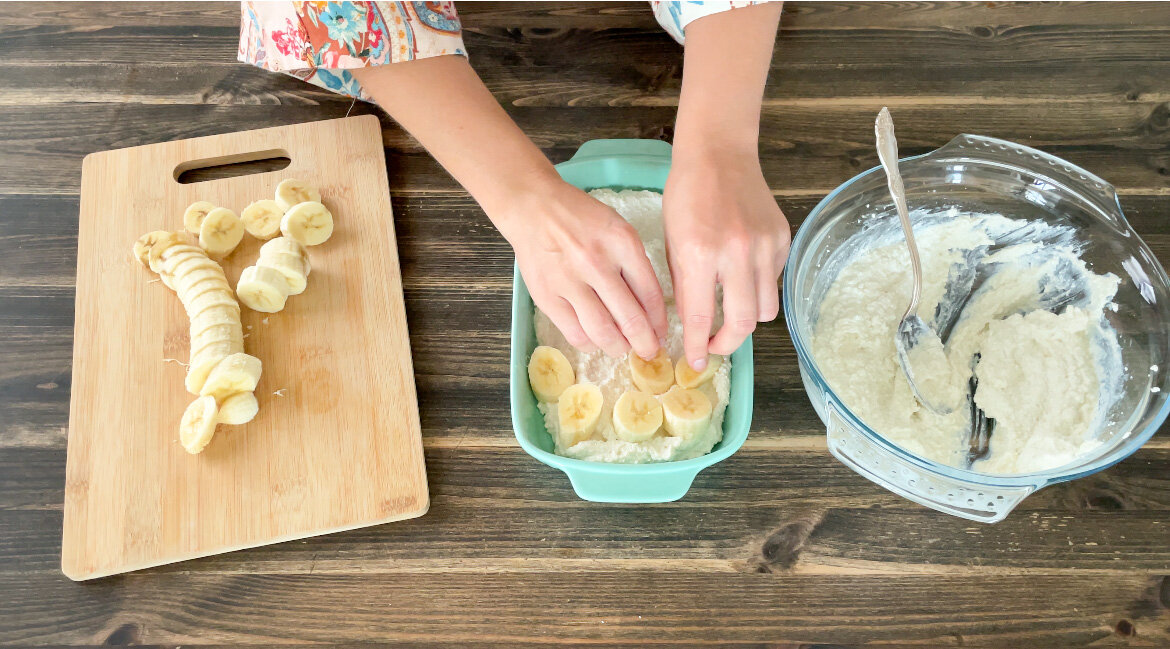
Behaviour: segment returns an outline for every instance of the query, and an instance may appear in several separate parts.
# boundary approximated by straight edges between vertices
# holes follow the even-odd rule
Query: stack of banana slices
[[[319,190],[301,180],[289,179],[278,184],[275,199],[250,203],[238,217],[232,210],[201,200],[190,205],[183,214],[184,232],[156,231],[145,234],[133,244],[134,255],[179,296],[190,322],[190,355],[184,387],[198,397],[186,408],[180,423],[180,442],[189,453],[200,453],[211,440],[218,424],[241,425],[252,420],[260,410],[254,393],[262,372],[261,360],[245,353],[239,303],[268,314],[282,310],[288,296],[304,292],[311,268],[305,246],[322,243],[332,235],[333,214],[321,203]],[[257,262],[242,272],[234,294],[219,260],[235,250],[246,232],[263,241]]]
[[[709,398],[698,388],[712,379],[724,358],[711,354],[703,371],[697,373],[681,357],[675,365],[663,349],[654,359],[646,360],[630,353],[628,362],[631,379],[637,389],[624,392],[613,406],[612,417],[614,432],[619,439],[634,443],[648,441],[662,429],[666,435],[681,438],[684,444],[707,429],[714,409]],[[534,393],[540,402],[557,404],[560,441],[562,446],[569,447],[592,437],[601,418],[604,402],[600,387],[590,383],[578,383],[572,366],[561,351],[552,346],[538,346],[530,358],[528,369],[530,383]]]

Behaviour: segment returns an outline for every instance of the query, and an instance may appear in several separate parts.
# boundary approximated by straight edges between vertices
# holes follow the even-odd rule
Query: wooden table
[[[794,353],[782,321],[756,333],[757,404],[751,438],[735,457],[701,474],[684,501],[656,506],[614,506],[579,502],[563,475],[531,460],[514,443],[507,403],[511,252],[475,204],[407,135],[384,118],[384,135],[400,243],[433,502],[430,514],[416,520],[231,554],[83,584],[70,582],[59,572],[80,161],[95,150],[346,115],[350,100],[234,62],[239,11],[235,4],[94,5],[0,4],[0,581],[0,643],[28,645],[349,643],[363,641],[441,642],[461,646],[727,642],[776,647],[878,643],[962,646],[1170,646],[1170,443],[1162,434],[1124,463],[1093,477],[1041,491],[995,527],[966,522],[924,509],[871,484],[829,457],[822,428],[801,389]],[[761,143],[766,173],[794,227],[831,188],[875,163],[871,119],[882,104],[895,110],[904,153],[925,153],[962,131],[1001,137],[1042,148],[1099,173],[1117,185],[1125,210],[1162,261],[1169,261],[1170,5],[1142,4],[791,4],[786,11],[766,103]],[[472,62],[515,119],[555,161],[566,159],[583,140],[612,137],[670,138],[680,82],[680,50],[657,28],[644,4],[468,4],[461,5]]]

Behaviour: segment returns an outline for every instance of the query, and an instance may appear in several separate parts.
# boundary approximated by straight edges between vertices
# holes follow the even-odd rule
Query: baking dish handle
[[[1091,200],[1102,218],[1121,232],[1129,232],[1130,228],[1121,208],[1118,195],[1114,186],[1091,172],[1040,150],[997,138],[967,134],[960,134],[938,149],[921,157],[936,159],[942,159],[970,155],[981,160],[989,160],[1026,168],[1035,173],[1049,177],[1070,188],[1083,189],[1085,196]]]
[[[679,500],[687,493],[695,477],[702,468],[675,469],[668,473],[654,476],[622,471],[609,471],[607,465],[598,462],[597,468],[562,467],[578,496],[587,501],[615,503],[661,503]]]
[[[992,523],[1002,520],[1026,497],[1038,488],[1033,485],[1009,487],[974,484],[957,479],[926,472],[856,430],[838,414],[832,402],[826,404],[828,416],[828,444],[830,452],[840,461],[864,477],[897,494],[925,506],[954,516],[979,522]]]
[[[665,141],[648,139],[598,139],[585,142],[572,157],[572,161],[579,161],[602,158],[640,156],[670,161],[672,149],[671,145]]]

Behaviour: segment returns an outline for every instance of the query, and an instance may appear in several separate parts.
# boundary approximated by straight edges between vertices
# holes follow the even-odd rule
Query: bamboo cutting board
[[[74,352],[61,568],[71,579],[88,579],[186,559],[423,515],[429,504],[408,335],[379,122],[373,115],[199,138],[92,154],[83,163]],[[315,183],[335,218],[336,230],[329,241],[309,249],[312,268],[306,292],[290,297],[284,311],[268,315],[241,308],[246,351],[263,361],[258,417],[244,426],[221,426],[209,446],[198,456],[186,453],[177,440],[182,410],[194,397],[184,390],[184,367],[164,359],[188,360],[188,321],[177,296],[131,256],[131,245],[141,234],[158,229],[181,230],[184,207],[199,199],[240,211],[252,200],[272,197],[277,184],[287,177]],[[180,173],[191,168],[276,157],[292,160],[283,170],[187,184],[177,182]],[[224,264],[231,285],[258,254],[259,242],[248,236]]]

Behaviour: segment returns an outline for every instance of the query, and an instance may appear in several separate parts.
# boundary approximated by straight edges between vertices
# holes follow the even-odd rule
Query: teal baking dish
[[[707,455],[687,460],[646,464],[616,464],[592,462],[559,456],[553,453],[554,443],[546,428],[527,378],[527,362],[536,345],[533,317],[533,302],[517,268],[514,273],[512,313],[510,402],[515,435],[521,447],[540,462],[563,471],[568,477],[577,495],[587,501],[625,503],[653,503],[674,501],[683,497],[700,471],[726,458],[738,450],[747,438],[752,416],[754,393],[754,366],[751,337],[731,355],[732,364],[729,404],[725,415],[723,439]],[[663,190],[671,163],[671,145],[658,140],[614,139],[585,142],[571,159],[557,166],[557,170],[566,181],[586,191],[599,188]]]

